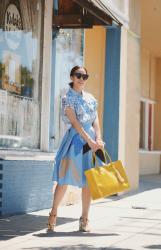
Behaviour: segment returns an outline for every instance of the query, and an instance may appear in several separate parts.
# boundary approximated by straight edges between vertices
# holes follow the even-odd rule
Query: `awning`
[[[118,20],[106,6],[102,1],[98,0],[55,0],[54,3],[53,27],[54,28],[92,28],[94,24],[95,25],[99,25],[106,26],[112,25],[113,22],[118,23],[116,24],[121,25],[120,21]]]
[[[99,19],[106,23],[106,21],[108,26],[108,20],[114,21],[115,22],[120,25],[122,25],[118,19],[115,16],[109,9],[103,1],[99,0],[87,0],[83,1],[79,0],[74,0],[74,2],[75,2],[84,8],[90,13],[97,17]]]

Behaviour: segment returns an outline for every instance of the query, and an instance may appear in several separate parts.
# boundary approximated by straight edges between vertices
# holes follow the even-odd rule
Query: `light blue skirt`
[[[64,184],[76,186],[80,187],[87,186],[86,178],[84,174],[84,171],[93,167],[92,164],[92,150],[90,150],[84,154],[83,153],[83,145],[87,143],[86,142],[78,133],[72,126],[66,133],[64,136],[56,156],[54,164],[53,181],[55,181],[60,185],[64,185]],[[95,139],[95,132],[92,124],[87,124],[83,125],[84,130],[91,136],[91,138]]]

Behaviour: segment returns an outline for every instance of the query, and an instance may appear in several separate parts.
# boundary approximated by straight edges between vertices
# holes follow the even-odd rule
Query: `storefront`
[[[39,202],[46,192],[47,196],[44,202],[46,203],[44,207],[49,206],[49,199],[51,199],[51,194],[48,193],[52,183],[45,184],[47,178],[51,179],[51,163],[49,155],[46,159],[42,158],[41,142],[42,138],[41,123],[45,121],[42,114],[42,95],[43,52],[44,34],[44,1],[40,0],[8,0],[0,1],[0,200],[0,214],[11,214],[34,210],[42,207],[42,202]],[[44,175],[44,184],[40,184]],[[39,196],[39,192],[42,188],[42,194]]]
[[[140,139],[139,144],[140,148],[139,153],[140,175],[161,174],[161,115],[160,117],[161,110],[161,87],[160,83],[161,55],[161,51],[160,47],[161,37],[160,33],[158,33],[159,25],[161,19],[160,14],[160,9],[161,5],[159,0],[155,4],[152,0],[152,2],[145,3],[145,1],[141,1],[142,19],[141,32],[142,32],[141,55],[141,87],[140,110]],[[148,19],[149,15],[151,15],[151,21]],[[155,27],[155,29],[152,28]]]
[[[40,0],[34,2],[30,0],[24,1],[1,1],[0,2],[0,148],[29,150],[32,149],[40,149],[40,131],[41,109],[41,94],[42,78],[41,74],[42,70],[43,26],[43,15],[44,3]]]
[[[60,101],[68,86],[70,69],[74,66],[84,64],[89,70],[91,76],[87,89],[97,97],[100,102],[99,111],[102,127],[113,157],[118,157],[119,151],[119,116],[120,108],[120,69],[121,37],[120,23],[103,4],[98,6],[97,1],[62,0],[58,1],[44,0],[1,0],[0,5],[0,150],[0,190],[1,196],[0,209],[1,215],[8,214],[21,213],[50,207],[52,196],[52,173],[54,156],[66,128],[60,118]],[[110,120],[106,120],[112,111],[113,115]]]

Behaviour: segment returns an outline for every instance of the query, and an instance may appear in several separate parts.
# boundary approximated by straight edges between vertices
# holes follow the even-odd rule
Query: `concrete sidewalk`
[[[141,178],[140,186],[138,191],[122,196],[112,197],[107,199],[103,199],[92,203],[90,215],[91,233],[84,233],[78,232],[78,221],[81,211],[81,205],[61,206],[59,213],[59,217],[57,223],[56,232],[52,233],[47,233],[45,228],[49,210],[43,210],[23,215],[9,217],[0,219],[0,249],[5,250],[26,250],[30,249],[35,250],[46,250],[57,249],[62,250],[99,249],[122,250],[161,249],[161,176],[157,176],[147,176]]]

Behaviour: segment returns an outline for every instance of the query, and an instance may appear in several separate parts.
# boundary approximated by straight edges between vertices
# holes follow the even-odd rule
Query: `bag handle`
[[[105,163],[107,164],[107,159],[109,159],[111,165],[112,165],[115,172],[117,178],[120,183],[123,184],[125,181],[125,179],[121,176],[119,172],[115,167],[111,159],[111,158],[108,153],[107,150],[102,150],[102,151],[104,155],[104,157],[106,161]],[[99,165],[98,162],[95,152],[93,152],[93,167],[95,165],[94,162],[98,165],[97,166]]]
[[[100,149],[102,152],[104,156],[105,162],[107,165],[108,159],[111,164],[112,164],[112,162],[111,158],[108,153],[107,150],[104,150]],[[93,152],[93,158],[92,165],[95,166],[95,162],[98,166],[98,162],[95,152]]]

